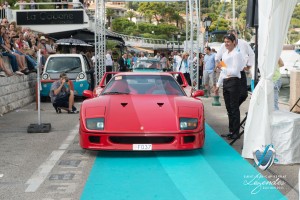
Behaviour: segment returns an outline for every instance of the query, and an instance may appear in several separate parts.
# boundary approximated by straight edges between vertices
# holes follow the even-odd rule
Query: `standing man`
[[[203,80],[205,88],[208,92],[208,93],[210,97],[210,80],[213,84],[213,89],[215,92],[216,86],[216,75],[214,70],[215,68],[215,53],[212,52],[210,47],[208,46],[204,49],[206,54],[204,57],[204,61],[203,63],[204,67],[203,76]]]
[[[106,56],[105,55],[105,60],[106,72],[112,72],[113,65],[112,54],[111,56],[112,52],[111,50],[108,50]],[[111,78],[112,75],[110,73],[108,76],[107,74],[106,82],[108,82]]]
[[[235,50],[241,53],[240,55],[241,55],[243,59],[246,64],[241,72],[241,77],[240,81],[241,81],[239,105],[240,105],[247,99],[248,93],[247,84],[247,80],[245,71],[249,71],[249,70],[253,65],[254,67],[255,55],[251,47],[246,41],[242,39],[238,39],[237,31],[235,30],[230,30],[226,33],[231,34],[233,34],[235,36],[236,40],[236,45]],[[217,63],[221,60],[222,56],[226,50],[224,43],[223,43],[220,48],[218,52],[215,57],[216,63]]]
[[[227,139],[235,139],[239,137],[240,121],[240,114],[239,105],[241,86],[241,75],[240,71],[244,68],[245,63],[242,57],[240,52],[236,50],[236,37],[232,34],[228,34],[224,36],[224,40],[226,51],[222,55],[222,61],[223,65],[218,65],[218,68],[223,68],[220,74],[219,81],[217,82],[223,82],[223,93],[226,109],[228,114],[229,126],[229,133],[220,135],[223,137],[227,137]]]
[[[122,72],[126,72],[127,70],[127,53],[124,53],[122,57],[118,60],[119,67],[119,71]]]

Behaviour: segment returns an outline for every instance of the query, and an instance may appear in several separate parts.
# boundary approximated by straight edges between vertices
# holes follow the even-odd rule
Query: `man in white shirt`
[[[111,50],[108,50],[106,56],[105,55],[105,60],[106,72],[112,72],[113,62],[111,54],[112,54]],[[108,82],[110,79],[111,78],[111,74],[110,73],[107,77],[106,81]]]
[[[140,60],[148,60],[148,59],[142,51],[140,54]]]
[[[240,119],[240,114],[239,105],[241,89],[241,71],[245,65],[245,62],[242,56],[241,52],[236,50],[236,37],[232,34],[228,34],[224,36],[224,40],[226,51],[222,55],[222,61],[218,64],[218,68],[222,70],[220,75],[219,80],[221,79],[223,83],[223,93],[226,109],[228,114],[229,124],[229,134],[224,134],[220,135],[229,139],[235,139],[239,137]],[[218,93],[218,87],[216,91]]]
[[[173,56],[173,71],[176,71],[177,70],[177,66],[179,66],[182,59],[178,52],[176,51],[174,51]]]
[[[246,99],[248,95],[247,84],[247,80],[245,71],[247,71],[253,66],[254,66],[255,59],[255,55],[251,47],[245,40],[241,39],[236,39],[238,38],[237,31],[235,30],[230,30],[226,33],[231,34],[232,34],[235,36],[236,40],[236,45],[235,49],[241,53],[243,59],[246,64],[241,72],[241,92],[240,96],[239,105],[241,105]],[[220,48],[215,57],[216,63],[218,63],[221,59],[223,54],[226,50],[224,43],[223,43]]]

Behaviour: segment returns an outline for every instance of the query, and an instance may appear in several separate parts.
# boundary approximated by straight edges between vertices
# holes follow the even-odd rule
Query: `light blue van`
[[[69,79],[72,80],[74,87],[74,94],[77,96],[83,96],[83,91],[91,89],[92,78],[90,71],[91,67],[86,56],[81,54],[54,54],[49,56],[45,64],[41,80],[41,94],[40,92],[41,97],[48,97],[50,92],[51,86],[54,81],[58,80],[61,73],[66,73]]]

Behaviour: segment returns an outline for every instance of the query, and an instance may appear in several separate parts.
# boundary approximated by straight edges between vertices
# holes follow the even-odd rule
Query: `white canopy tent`
[[[252,95],[249,107],[247,119],[245,127],[244,144],[242,154],[243,157],[253,159],[253,150],[271,144],[271,125],[274,103],[274,94],[272,77],[284,43],[284,39],[287,33],[291,17],[296,4],[298,0],[290,0],[286,1],[280,0],[264,0],[259,2],[259,19],[258,42],[258,67],[260,71],[261,77]]]

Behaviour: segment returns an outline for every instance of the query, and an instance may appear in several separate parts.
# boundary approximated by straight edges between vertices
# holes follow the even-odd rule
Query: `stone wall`
[[[16,75],[9,77],[0,77],[0,115],[2,115],[15,109],[20,108],[34,101],[35,101],[35,95],[36,77],[37,77],[36,73],[30,73],[32,74],[20,76]]]

